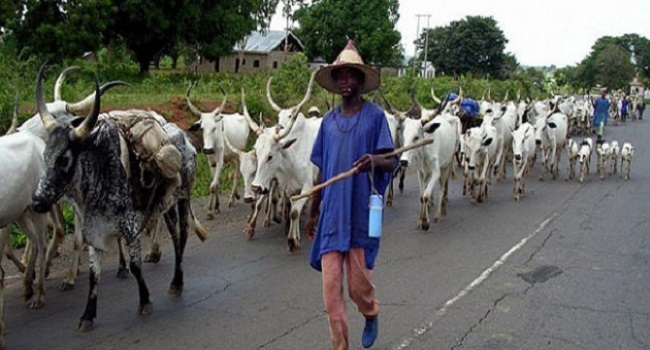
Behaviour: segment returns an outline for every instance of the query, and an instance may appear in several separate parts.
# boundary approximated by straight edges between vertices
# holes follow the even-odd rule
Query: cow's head
[[[202,130],[203,144],[203,152],[207,155],[214,154],[219,134],[223,134],[223,123],[221,123],[223,117],[222,112],[227,100],[227,96],[224,90],[220,87],[223,95],[223,99],[221,105],[217,107],[212,111],[208,112],[203,112],[193,105],[190,99],[190,94],[192,89],[195,84],[192,84],[188,89],[186,96],[186,100],[188,107],[192,113],[199,117],[199,120],[190,126],[188,130],[193,131]]]
[[[312,87],[316,72],[313,72],[310,78],[306,92],[302,100],[296,105],[292,107],[286,108],[282,108],[275,102],[271,96],[270,88],[273,76],[272,78],[271,76],[267,82],[266,88],[267,100],[271,107],[278,112],[278,126],[286,127],[290,120],[292,116],[298,114],[301,116],[300,109],[309,99],[311,95]]]
[[[486,146],[487,148],[493,143],[494,132],[486,132],[486,128],[494,129],[490,126],[486,126],[484,127],[476,127],[468,130],[468,135],[465,140],[465,147],[464,145],[465,154],[469,170],[473,170],[475,169],[480,157],[487,152]]]
[[[533,133],[529,131],[531,127],[528,123],[523,124],[512,133],[512,140],[513,154],[515,161],[519,162],[522,161],[524,154],[528,154],[530,151],[528,148],[528,142],[530,138],[534,137]]]
[[[46,168],[46,172],[40,181],[36,192],[33,197],[33,207],[35,211],[42,213],[46,212],[61,198],[72,181],[79,156],[91,142],[91,132],[98,118],[100,109],[100,87],[95,77],[95,95],[93,99],[93,107],[89,115],[83,120],[78,118],[67,124],[59,123],[48,109],[43,97],[41,86],[43,72],[45,65],[39,70],[36,87],[36,96],[39,114],[43,124],[49,135],[44,155]]]
[[[255,176],[257,168],[257,157],[255,151],[253,150],[247,152],[237,148],[230,143],[226,133],[224,133],[224,144],[235,154],[236,154],[239,160],[239,170],[242,176],[244,187],[244,202],[249,204],[255,202],[256,196],[252,189],[252,182]]]
[[[257,161],[257,165],[255,175],[251,185],[253,193],[266,193],[270,190],[271,182],[276,176],[279,170],[281,170],[285,153],[295,142],[297,138],[287,138],[300,114],[300,104],[291,110],[292,114],[289,116],[288,123],[285,127],[278,126],[274,127],[265,127],[263,123],[258,124],[251,118],[246,105],[244,88],[242,88],[242,100],[243,114],[249,125],[250,129],[258,135],[253,151]],[[307,102],[304,99],[302,103]]]
[[[68,74],[73,71],[80,68],[76,66],[70,66],[62,71],[59,75],[55,83],[54,92],[54,101],[46,104],[47,109],[56,122],[63,125],[67,125],[73,120],[78,119],[77,114],[87,110],[92,106],[95,99],[95,93],[93,92],[80,101],[72,103],[63,100],[61,96],[61,88]],[[42,122],[40,115],[37,113],[21,125],[17,130],[26,130],[47,141],[49,134]],[[109,89],[116,86],[130,86],[126,83],[121,81],[111,81],[99,87],[100,96],[102,95]]]

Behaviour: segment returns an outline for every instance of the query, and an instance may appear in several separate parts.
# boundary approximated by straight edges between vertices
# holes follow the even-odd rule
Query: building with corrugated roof
[[[273,70],[278,68],[283,64],[289,62],[294,54],[304,51],[304,46],[298,38],[292,32],[276,31],[270,30],[263,33],[262,32],[254,31],[240,42],[233,47],[232,54],[226,56],[220,57],[218,61],[212,61],[202,58],[188,67],[192,70],[197,70],[201,72],[253,72],[263,70]]]

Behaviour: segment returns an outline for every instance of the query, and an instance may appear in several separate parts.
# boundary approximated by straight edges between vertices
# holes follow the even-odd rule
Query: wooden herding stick
[[[306,192],[291,197],[291,200],[294,201],[302,199],[310,196],[316,192],[329,185],[340,180],[350,177],[355,174],[359,172],[359,168],[360,167],[356,166],[345,172],[339,174],[329,179],[328,180],[313,187]],[[382,158],[389,158],[400,154],[409,150],[424,146],[433,142],[433,139],[424,139],[407,146],[399,148],[389,153],[377,155]]]

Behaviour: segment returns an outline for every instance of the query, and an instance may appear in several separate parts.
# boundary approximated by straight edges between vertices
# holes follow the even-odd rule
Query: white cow
[[[33,243],[31,253],[28,257],[27,266],[24,278],[23,294],[28,301],[34,296],[33,283],[35,267],[38,261],[39,267],[36,271],[37,275],[37,289],[34,299],[29,303],[32,309],[43,307],[45,268],[45,256],[47,221],[46,215],[35,213],[31,208],[32,198],[41,177],[45,172],[45,167],[43,155],[45,144],[40,138],[25,132],[0,137],[0,177],[2,181],[0,188],[0,252],[4,252],[7,244],[11,241],[10,227],[16,221]],[[3,296],[4,276],[4,271],[0,268],[0,347],[4,345],[4,300]],[[0,254],[0,261],[4,254]]]
[[[465,181],[467,187],[472,196],[472,200],[480,203],[487,199],[488,193],[488,187],[491,181],[491,172],[497,153],[497,146],[495,140],[497,136],[497,132],[495,127],[489,123],[478,127],[470,128],[466,133],[464,148],[468,171],[467,175],[469,179]]]
[[[621,151],[621,175],[625,180],[629,180],[630,178],[631,165],[635,151],[635,149],[630,142],[624,142]]]
[[[580,149],[579,145],[573,138],[568,138],[566,147],[567,155],[567,175],[564,181],[569,181],[575,177],[575,167],[578,160],[579,153]]]
[[[566,115],[554,111],[546,117],[541,117],[537,118],[535,123],[536,141],[537,146],[540,146],[542,155],[542,169],[540,173],[540,181],[544,181],[544,173],[547,169],[551,173],[553,179],[557,179],[559,175],[559,165],[562,151],[565,146],[567,135],[568,121]]]
[[[589,173],[590,169],[590,162],[593,151],[593,140],[590,138],[586,138],[581,142],[580,149],[578,155],[579,163],[581,164],[579,182],[584,183],[585,176]]]
[[[443,112],[446,103],[443,103],[437,111],[423,119],[417,120],[406,117],[403,121],[404,146],[408,146],[422,139],[434,139],[433,143],[403,153],[400,158],[401,167],[415,166],[418,171],[418,177],[420,185],[420,194],[421,210],[418,227],[424,230],[428,230],[430,225],[429,214],[429,207],[433,199],[433,191],[437,182],[439,186],[439,195],[435,207],[434,222],[438,222],[442,215],[446,215],[446,205],[449,179],[452,175],[454,163],[454,156],[459,144],[461,129],[461,124],[458,118],[448,113],[443,113],[434,117],[434,114]]]
[[[606,164],[609,157],[611,151],[609,142],[603,142],[598,144],[596,149],[597,157],[597,172],[601,180],[604,179],[605,174],[606,170]]]
[[[514,180],[513,195],[515,200],[518,201],[521,194],[525,193],[526,187],[525,179],[533,159],[535,152],[535,135],[534,128],[530,123],[526,122],[520,125],[512,134],[513,166],[513,176]]]
[[[248,113],[245,100],[243,106],[244,114],[252,131],[258,135],[254,148],[258,162],[255,177],[252,183],[252,190],[259,195],[268,193],[274,180],[278,182],[278,190],[287,195],[291,195],[306,191],[313,186],[317,176],[317,169],[310,160],[312,148],[322,121],[322,118],[305,118],[300,112],[300,108],[310,98],[314,75],[312,73],[305,97],[301,102],[289,110],[291,114],[287,117],[287,124],[279,124],[275,127],[264,127],[255,123]],[[308,199],[302,199],[291,203],[289,232],[288,237],[289,250],[293,252],[300,247],[300,235],[299,220],[302,209]],[[281,110],[279,117],[281,123],[283,114]]]
[[[249,129],[244,116],[238,113],[232,114],[223,114],[223,109],[226,103],[226,93],[222,90],[224,97],[220,106],[209,112],[202,112],[191,103],[190,95],[193,84],[187,91],[186,99],[188,106],[193,113],[201,118],[188,129],[191,131],[202,130],[203,146],[203,151],[206,155],[209,162],[212,175],[212,180],[210,184],[210,197],[207,214],[207,219],[213,219],[215,214],[219,213],[220,209],[218,191],[221,172],[225,161],[232,159],[236,165],[233,169],[238,169],[238,159],[232,151],[224,145],[224,135],[227,134],[229,140],[236,148],[241,149],[245,148],[249,133]],[[233,184],[228,204],[229,207],[233,205],[235,199],[239,197],[237,190],[237,179],[238,171],[233,170]]]

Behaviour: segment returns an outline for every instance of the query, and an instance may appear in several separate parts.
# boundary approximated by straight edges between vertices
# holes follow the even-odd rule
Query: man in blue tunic
[[[458,116],[460,118],[462,127],[462,131],[463,135],[467,129],[477,125],[478,127],[477,122],[480,126],[480,122],[477,117],[480,110],[480,106],[477,101],[470,98],[465,98],[460,102]],[[458,95],[454,93],[451,93],[448,98],[449,102],[457,99]]]
[[[607,91],[606,87],[601,90],[601,97],[597,98],[594,103],[594,125],[596,129],[597,137],[597,143],[601,143],[605,141],[602,138],[604,130],[604,125],[606,124],[607,120],[610,103],[606,97]]]
[[[342,96],[342,104],[334,108],[325,115],[312,150],[311,160],[319,169],[318,183],[325,181],[355,166],[359,169],[358,173],[351,177],[328,186],[312,196],[312,204],[306,224],[307,237],[314,239],[309,264],[314,268],[322,272],[324,302],[328,317],[330,336],[333,349],[348,349],[348,334],[347,317],[343,290],[344,266],[347,273],[349,295],[366,321],[362,337],[362,345],[366,348],[372,346],[378,334],[379,303],[376,297],[371,273],[379,250],[380,238],[369,237],[369,196],[377,192],[383,195],[397,158],[384,159],[376,155],[389,152],[394,148],[385,115],[380,107],[364,100],[361,95],[377,88],[380,84],[380,77],[375,70],[364,64],[351,39],[334,63],[320,69],[314,78],[323,88]]]

